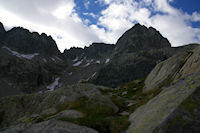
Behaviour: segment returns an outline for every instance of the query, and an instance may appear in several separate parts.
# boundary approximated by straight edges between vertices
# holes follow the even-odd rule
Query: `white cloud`
[[[84,5],[86,9],[89,9],[90,1],[84,1]]]
[[[102,15],[99,19],[99,20],[98,24],[105,27],[105,28],[109,30],[106,32],[112,32],[115,37],[120,37],[121,34],[128,29],[134,24],[138,22],[142,24],[148,26],[146,27],[152,26],[159,30],[163,36],[167,37],[173,46],[178,46],[190,43],[200,43],[199,34],[200,28],[192,28],[191,25],[191,21],[195,22],[200,21],[200,15],[198,12],[194,12],[191,16],[175,8],[170,5],[170,2],[173,2],[173,0],[142,0],[138,2],[137,2],[133,0],[125,0],[127,1],[119,0],[99,0],[99,2],[106,4],[108,4],[108,7],[104,10],[102,11]]]
[[[154,6],[156,7],[154,7],[156,11],[160,11],[164,13],[167,13],[172,14],[172,15],[177,13],[179,11],[177,10],[171,6],[170,5],[168,1],[169,0],[154,0]]]
[[[192,21],[196,21],[194,22],[200,21],[200,13],[196,12],[193,12],[192,17]]]
[[[52,16],[53,15],[59,19],[63,19],[67,17],[68,16],[69,16],[73,13],[74,3],[72,2],[70,2],[64,5],[59,6],[57,9],[52,12]]]
[[[36,31],[40,33],[44,32],[53,37],[56,41],[58,45],[58,47],[62,52],[65,48],[69,48],[73,46],[84,47],[85,45],[89,45],[92,41],[100,41],[98,36],[93,34],[93,32],[81,19],[75,11],[74,8],[76,6],[73,0],[67,0],[69,1],[61,0],[49,0],[39,1],[41,0],[30,1],[30,3],[25,0],[13,0],[12,2],[5,0],[1,0],[0,3],[0,21],[7,27],[11,28],[15,26],[21,26],[28,29],[32,31]],[[62,35],[62,39],[58,39],[57,37],[58,35]],[[21,5],[22,4],[17,4],[21,2],[24,7],[23,9]],[[53,3],[45,5],[47,4],[44,2]],[[16,6],[11,6],[14,4]]]
[[[83,15],[90,16],[94,18],[98,17],[98,15],[93,14],[95,13],[90,13],[87,12],[83,13]]]

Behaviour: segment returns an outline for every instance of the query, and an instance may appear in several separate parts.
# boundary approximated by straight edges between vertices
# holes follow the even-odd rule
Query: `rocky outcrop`
[[[181,78],[179,77],[183,77],[190,74],[198,72],[200,69],[200,47],[198,47],[192,51],[190,51],[191,56],[190,57],[185,63],[184,65],[179,72],[176,77],[176,79]]]
[[[178,73],[187,60],[191,55],[190,53],[184,52],[185,53],[180,53],[162,62],[157,65],[156,66],[147,77],[145,81],[144,93],[145,92],[152,91],[154,89],[158,89],[165,85],[169,85],[171,81],[173,81],[175,77]]]
[[[173,83],[173,85],[163,89],[163,91],[157,96],[152,99],[146,104],[138,108],[135,112],[130,115],[129,119],[131,123],[131,126],[130,126],[128,131],[131,133],[139,133],[137,132],[146,133],[151,133],[156,130],[157,126],[158,127],[167,121],[169,117],[175,113],[176,113],[177,109],[181,104],[182,103],[195,93],[195,92],[199,90],[200,84],[200,72],[197,73],[186,77],[185,77]],[[180,121],[176,120],[175,120],[175,123],[170,123],[171,126],[174,127],[177,125],[175,124],[180,122],[180,126],[181,125],[185,124]],[[198,106],[197,104],[190,103],[192,104],[194,108]],[[192,116],[188,118],[190,122],[190,119],[190,118],[194,117]],[[162,131],[162,128],[159,128],[159,131]],[[173,132],[178,131],[178,127],[176,131],[175,129]],[[196,113],[195,115],[197,116],[200,114]],[[192,112],[189,116],[194,114]],[[168,129],[169,132],[172,129]],[[163,127],[167,126],[168,125],[164,125]],[[188,126],[190,125],[183,125],[189,127]],[[187,118],[184,119],[187,121]]]
[[[167,60],[160,63],[155,67],[147,77],[145,81],[144,93],[145,92],[150,91],[154,89],[158,89],[162,87],[163,86],[168,85],[175,80],[177,80],[180,78],[182,78],[190,74],[198,72],[200,70],[199,65],[200,67],[200,60],[199,62],[200,57],[199,55],[200,51],[200,47],[198,47],[193,50],[191,50],[179,53],[168,59]]]

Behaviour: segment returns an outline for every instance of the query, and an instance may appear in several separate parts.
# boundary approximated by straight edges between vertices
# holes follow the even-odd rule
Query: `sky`
[[[4,25],[7,30],[17,26],[20,26],[28,29],[32,32],[35,31],[41,33],[46,33],[47,35],[51,35],[56,42],[60,51],[62,52],[71,47],[81,47],[88,46],[93,42],[102,42],[111,44],[115,44],[117,40],[124,32],[132,27],[137,23],[150,27],[151,26],[155,28],[165,37],[170,41],[171,45],[175,47],[191,43],[200,43],[200,0],[0,0],[0,20]]]

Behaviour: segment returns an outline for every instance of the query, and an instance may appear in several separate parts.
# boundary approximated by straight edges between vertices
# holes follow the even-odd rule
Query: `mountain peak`
[[[0,39],[3,37],[6,32],[2,23],[0,21]]]
[[[116,51],[119,52],[133,52],[138,50],[153,49],[158,49],[162,48],[169,47],[171,46],[168,40],[161,35],[156,29],[152,27],[148,28],[146,26],[138,24],[137,24],[123,34],[119,39],[116,44]]]

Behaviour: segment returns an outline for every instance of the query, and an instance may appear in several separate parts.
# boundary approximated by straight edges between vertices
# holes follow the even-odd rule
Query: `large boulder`
[[[157,65],[156,66],[147,77],[145,81],[144,93],[145,92],[152,91],[154,89],[158,89],[165,85],[171,84],[170,83],[172,80],[173,82],[173,79],[180,70],[184,64],[191,55],[190,53],[184,52],[182,53],[177,54],[170,58],[162,62]]]
[[[188,111],[191,109],[193,111],[186,115],[181,115],[181,119],[183,117],[183,121],[179,121],[179,119],[174,119],[175,117],[173,117],[174,123],[170,123],[170,119],[168,122],[168,118],[174,114],[175,112],[176,116],[180,113],[176,114],[177,109],[178,108],[183,106],[181,105],[181,104],[190,97],[194,95],[198,90],[199,92],[200,84],[200,72],[198,72],[198,73],[190,75],[180,79],[177,81],[173,83],[173,85],[163,89],[163,91],[158,95],[152,99],[146,104],[140,107],[134,112],[130,115],[129,120],[132,123],[129,127],[128,132],[133,133],[151,133],[155,131],[157,129],[162,132],[161,128],[162,129],[166,129],[164,127],[172,127],[174,128],[173,132],[175,133],[177,131],[181,131],[186,132],[183,130],[179,130],[180,128],[184,129],[186,129],[181,127],[190,127],[192,123],[198,124],[193,127],[193,131],[199,131],[199,122],[195,123],[196,118],[195,117],[199,118],[199,105],[197,104],[196,103],[195,99],[191,100],[190,99],[191,103],[185,102],[187,104],[182,104],[189,108]],[[180,127],[176,129],[176,124],[179,123]],[[171,133],[171,129],[167,129],[167,131]],[[164,123],[169,123],[169,124],[169,126],[165,125]],[[190,129],[188,128],[188,133]],[[185,121],[189,121],[190,122],[185,122]]]
[[[169,85],[175,80],[179,80],[177,79],[182,78],[190,74],[198,72],[200,69],[200,54],[199,56],[200,51],[200,47],[198,47],[193,50],[186,50],[185,52],[181,52],[166,60],[162,62],[157,65],[156,66],[147,77],[145,81],[144,93],[150,91],[154,89],[158,89],[162,87],[163,86]]]
[[[196,91],[180,104],[176,110],[172,113],[170,115],[167,119],[154,130],[154,133],[192,133],[196,133],[200,132],[200,94],[200,88],[197,88]]]
[[[190,74],[198,72],[200,69],[200,46],[198,47],[192,51],[190,51],[190,55],[191,55],[189,59],[185,62],[184,66],[183,66],[178,74],[177,73],[176,79],[181,78],[179,77],[183,77]]]

